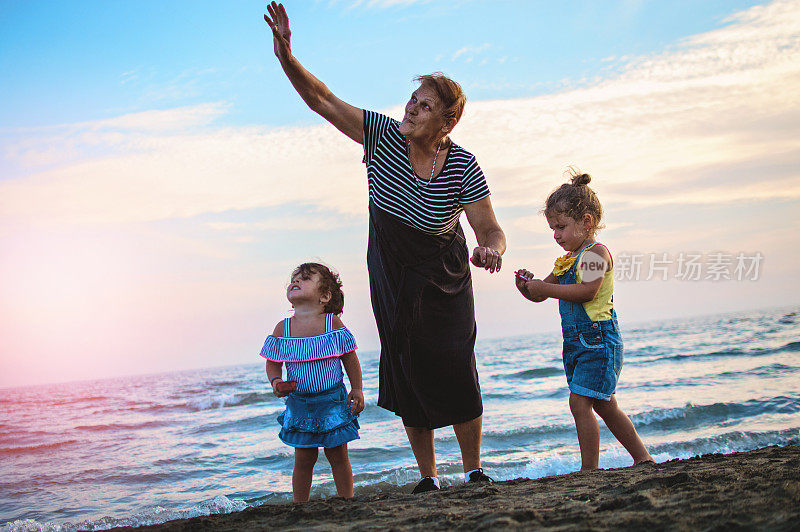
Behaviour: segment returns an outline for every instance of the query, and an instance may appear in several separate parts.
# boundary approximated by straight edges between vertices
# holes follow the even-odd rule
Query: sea
[[[242,510],[247,507],[291,501],[292,449],[278,441],[276,417],[285,406],[269,389],[262,362],[180,372],[0,390],[0,530],[94,530],[159,523],[174,519]],[[727,453],[769,446],[800,443],[800,307],[781,308],[645,323],[621,323],[625,345],[625,360],[617,391],[618,403],[631,419],[657,462],[710,453]],[[476,353],[484,404],[483,469],[496,480],[550,476],[579,470],[580,458],[561,359],[560,332],[478,340]],[[360,417],[361,439],[349,444],[356,496],[390,492],[408,492],[420,478],[401,423],[394,414],[377,407],[378,353],[360,352],[367,405]],[[451,427],[435,431],[439,477],[445,486],[463,483],[459,449]],[[631,458],[601,423],[601,468],[631,466]],[[314,476],[312,498],[334,497],[335,489],[329,465],[321,452]]]

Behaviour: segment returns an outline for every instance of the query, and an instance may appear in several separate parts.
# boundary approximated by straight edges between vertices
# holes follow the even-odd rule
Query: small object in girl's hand
[[[276,384],[276,390],[281,393],[291,393],[295,391],[297,387],[297,382],[292,380],[287,381],[282,381]]]

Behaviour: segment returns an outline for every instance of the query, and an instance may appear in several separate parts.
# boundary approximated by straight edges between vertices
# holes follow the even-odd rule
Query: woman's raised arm
[[[274,50],[284,71],[292,84],[301,97],[310,108],[319,114],[343,133],[358,143],[363,144],[363,129],[364,123],[363,110],[353,106],[341,100],[330,91],[327,86],[305,69],[291,53],[291,33],[289,26],[288,16],[283,5],[274,1],[267,5],[268,14],[263,17],[273,32]]]

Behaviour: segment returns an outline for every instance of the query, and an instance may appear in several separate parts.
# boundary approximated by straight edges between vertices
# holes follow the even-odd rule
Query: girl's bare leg
[[[635,464],[654,460],[647,450],[630,419],[619,407],[616,400],[615,395],[612,394],[610,401],[594,400],[593,408],[604,421],[606,425],[612,433],[631,455]]]
[[[325,454],[331,466],[333,476],[338,496],[346,498],[353,498],[353,475],[348,452],[347,443],[336,447],[324,449]]]
[[[592,409],[593,399],[570,392],[569,403],[571,412],[575,421],[582,463],[581,470],[590,470],[598,468],[599,456],[599,426]]]
[[[313,474],[313,469],[318,457],[318,448],[295,448],[295,461],[292,481],[294,502],[305,502],[309,500]]]

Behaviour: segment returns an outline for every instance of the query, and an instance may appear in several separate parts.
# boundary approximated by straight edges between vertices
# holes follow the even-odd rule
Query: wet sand
[[[742,453],[705,455],[688,459],[616,469],[574,473],[537,479],[522,479],[479,485],[459,485],[420,495],[388,494],[356,497],[351,500],[334,498],[299,504],[269,504],[235,513],[174,521],[159,525],[120,530],[198,530],[231,531],[272,529],[295,530],[397,530],[416,529],[441,530],[460,529],[483,530],[508,529],[585,530],[771,530],[800,530],[800,444],[782,447],[774,446]]]

